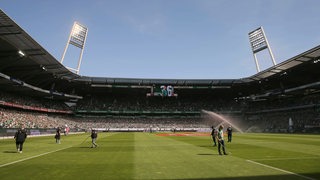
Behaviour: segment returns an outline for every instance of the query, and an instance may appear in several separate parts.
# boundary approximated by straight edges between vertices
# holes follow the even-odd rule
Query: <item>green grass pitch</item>
[[[230,155],[224,156],[218,155],[217,148],[212,146],[212,141],[209,136],[196,136],[189,134],[191,136],[160,136],[156,133],[99,133],[97,142],[99,147],[90,149],[91,139],[84,140],[91,134],[62,136],[61,144],[56,144],[53,136],[27,138],[24,147],[23,153],[17,153],[15,149],[15,143],[13,139],[0,140],[0,180],[25,179],[123,179],[231,179],[237,180],[248,179],[273,179],[288,179],[292,180],[299,179],[320,179],[320,135],[271,134],[242,134],[234,133],[232,143],[226,143],[226,148]]]

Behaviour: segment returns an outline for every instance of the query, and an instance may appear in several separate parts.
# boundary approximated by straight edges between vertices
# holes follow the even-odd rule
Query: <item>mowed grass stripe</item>
[[[274,136],[276,135],[271,135],[266,137],[266,134],[258,135],[260,134],[235,134],[233,141],[230,145],[230,149],[235,149],[235,151],[239,151],[238,154],[244,158],[251,159],[256,159],[285,158],[294,158],[313,157],[317,158],[320,157],[320,140],[316,141],[314,139],[306,138],[309,135],[299,135],[305,137],[304,141],[296,140],[298,136],[294,136],[290,139],[286,136],[287,141],[285,141],[281,138],[279,138],[280,135]],[[255,153],[250,153],[251,148],[255,150]],[[229,144],[227,142],[227,147]]]
[[[58,150],[61,149],[79,144],[79,141],[83,139],[84,135],[85,134],[80,134],[82,135],[76,135],[62,136],[61,139],[62,144],[56,144],[55,142],[54,135],[50,136],[34,137],[28,137],[24,143],[23,152],[22,154],[18,154],[16,149],[16,145],[14,139],[10,139],[0,140],[0,165],[5,164],[23,159],[24,159],[35,156],[45,153]]]
[[[320,156],[320,142],[319,135],[305,135],[277,134],[252,134],[238,134],[236,138],[232,144],[229,144],[238,152],[238,156],[244,158],[272,167],[281,169],[309,178],[320,179],[320,164],[319,160]],[[249,150],[245,149],[246,146]]]
[[[232,152],[232,156],[240,158],[244,160],[256,158],[255,161],[275,167],[313,178],[320,179],[320,169],[319,171],[320,164],[318,160],[320,154],[314,155],[319,149],[318,142],[315,143],[315,145],[309,145],[314,148],[316,148],[305,152],[305,144],[292,143],[294,144],[286,149],[283,145],[283,141],[278,142],[276,138],[272,141],[272,146],[269,146],[270,138],[271,137],[279,137],[272,134],[269,137],[268,134],[239,134],[235,133],[232,143],[226,143],[227,152],[228,151]],[[208,137],[170,137],[170,138],[178,140],[192,144],[196,146],[201,147],[212,148],[212,140]],[[311,135],[312,136],[308,137],[310,135],[300,135],[298,136],[293,136],[289,142],[300,142],[298,141],[294,141],[294,137],[299,139],[303,138],[306,140],[316,137],[319,139],[320,136]],[[248,137],[257,136],[258,139],[259,135],[268,137],[264,140],[262,137],[258,144],[256,140],[251,141]],[[283,159],[275,160],[271,162],[267,162],[258,160],[258,158],[287,158]],[[284,176],[280,176],[279,179],[285,179],[298,178],[296,177],[292,177],[292,175],[288,175]],[[241,166],[242,169],[249,168],[246,166]],[[270,176],[268,171],[266,178]],[[264,145],[263,141],[267,142]],[[302,159],[305,157],[309,159]],[[302,148],[302,149],[298,150],[296,149]],[[295,159],[300,157],[301,159]],[[274,175],[272,178],[275,179]],[[312,159],[309,157],[314,157]]]
[[[309,177],[298,174],[288,171],[278,168],[277,168],[270,166],[260,163],[250,160],[246,160],[251,163],[252,163],[265,167],[273,169],[284,172],[288,174],[290,174],[300,177],[304,179],[312,180],[316,180],[316,179]]]
[[[262,134],[234,134],[233,143],[226,143],[227,150],[233,154],[226,156],[219,156],[216,148],[212,146],[212,140],[208,137],[164,137],[158,136],[154,133],[99,133],[98,138],[99,148],[90,148],[91,142],[90,133],[85,134],[62,137],[62,144],[54,144],[54,137],[40,137],[28,139],[23,154],[14,153],[15,145],[13,141],[0,141],[1,145],[0,163],[5,164],[11,158],[11,162],[53,151],[70,146],[70,148],[12,164],[0,168],[0,179],[124,179],[245,179],[304,179],[303,176],[315,179],[320,179],[319,158],[313,159],[309,157],[320,157],[314,154],[317,150],[305,151],[305,142],[310,147],[318,147],[318,142],[312,138],[313,144],[305,141],[304,144],[294,143],[296,138],[308,141],[309,136],[294,136],[286,142],[270,137],[279,137],[274,135]],[[273,167],[274,169],[251,163],[247,160],[253,160],[258,163]],[[286,172],[286,171],[302,175],[301,177]],[[277,158],[281,159],[269,161]],[[285,170],[280,171],[275,168]],[[282,144],[286,144],[287,148]]]
[[[78,140],[78,145],[65,150],[53,153],[47,155],[1,168],[1,172],[0,173],[1,179],[17,179],[16,172],[20,174],[23,179],[34,179],[38,177],[41,179],[91,179],[95,178],[102,179],[132,179],[133,163],[133,133],[113,134],[105,136],[100,132],[98,142],[100,147],[96,148],[90,148],[91,143],[90,139],[84,143],[80,144],[84,139],[85,136]]]
[[[241,140],[242,135],[246,140],[251,140],[252,143],[255,139],[257,143],[261,142],[268,143],[266,142],[271,143],[275,142],[277,143],[281,142],[286,143],[298,144],[302,146],[306,145],[313,145],[320,146],[320,141],[319,136],[314,135],[294,134],[266,134],[253,133],[249,133],[245,134],[237,134]]]
[[[203,137],[161,137],[145,133],[145,134],[136,134],[135,161],[136,166],[135,171],[135,178],[140,179],[202,179],[225,178],[237,179],[240,178],[259,178],[267,176],[266,178],[274,177],[278,177],[278,179],[290,178],[291,179],[300,179],[283,172],[268,168],[255,165],[247,162],[243,159],[232,155],[226,156],[219,156],[216,148],[211,147],[211,142]]]
[[[59,151],[69,148],[71,147],[67,147],[65,148],[64,148],[48,152],[44,153],[34,156],[29,157],[15,161],[9,163],[3,164],[0,165],[0,168],[3,167],[17,163],[31,159],[39,157],[45,155]]]

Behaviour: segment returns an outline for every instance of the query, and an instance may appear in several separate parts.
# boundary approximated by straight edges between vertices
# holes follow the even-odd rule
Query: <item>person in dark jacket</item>
[[[92,144],[91,148],[99,146],[96,144],[97,136],[98,136],[96,130],[93,129],[91,135],[92,140]]]
[[[230,125],[227,129],[228,138],[228,142],[231,142],[232,138],[232,128]]]
[[[57,145],[58,144],[60,144],[61,132],[60,128],[58,127],[56,131],[55,137]]]
[[[213,146],[216,146],[217,142],[216,141],[218,132],[214,127],[213,125],[212,128],[211,134],[213,142]]]
[[[16,142],[16,146],[17,150],[18,153],[22,153],[23,148],[23,144],[24,144],[26,137],[27,139],[27,134],[25,130],[26,129],[20,128],[19,128],[17,132],[15,134],[14,138]]]

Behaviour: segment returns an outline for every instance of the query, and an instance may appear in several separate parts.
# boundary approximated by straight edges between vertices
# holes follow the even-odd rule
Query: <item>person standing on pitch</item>
[[[17,152],[22,153],[23,147],[23,143],[24,145],[25,140],[27,137],[26,131],[22,128],[19,128],[17,132],[15,134],[14,138],[16,142],[16,144]]]
[[[96,130],[92,129],[91,137],[92,139],[92,144],[91,148],[99,146],[96,144],[97,135],[98,137]]]
[[[213,143],[213,146],[216,146],[216,140],[218,132],[217,131],[214,127],[215,126],[212,126],[212,130],[211,134],[213,141],[214,145]]]
[[[224,138],[223,129],[224,128],[221,124],[219,127],[218,136],[217,135],[218,140],[218,144],[219,142],[218,147],[219,156],[220,155],[222,155],[221,150],[221,146],[224,154],[225,155],[227,155],[225,148],[224,140],[223,136]]]
[[[58,144],[60,144],[61,132],[60,128],[58,127],[56,131],[55,137],[57,145]]]
[[[228,138],[228,142],[231,142],[232,138],[232,129],[230,125],[227,129]]]

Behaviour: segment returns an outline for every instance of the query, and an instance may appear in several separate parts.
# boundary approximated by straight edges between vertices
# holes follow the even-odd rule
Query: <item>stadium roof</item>
[[[320,79],[320,73],[319,69],[320,65],[320,46],[315,47],[305,52],[287,60],[275,66],[269,68],[250,77],[235,79],[147,79],[119,78],[97,77],[80,76],[70,71],[57,60],[0,9],[0,78],[0,87],[5,90],[32,93],[32,95],[48,96],[48,92],[54,91],[57,96],[68,94],[79,93],[79,89],[87,89],[84,91],[89,91],[95,88],[107,88],[124,85],[132,87],[148,87],[154,85],[169,84],[177,87],[200,86],[215,88],[222,88],[235,86],[245,88],[240,91],[248,93],[257,93],[258,90],[261,93],[276,89],[287,89],[308,86],[302,89],[314,88],[320,86],[316,84]]]

